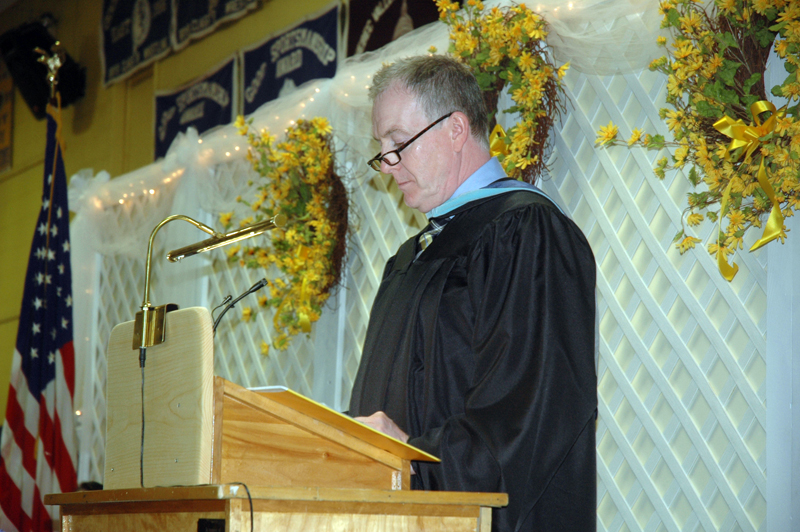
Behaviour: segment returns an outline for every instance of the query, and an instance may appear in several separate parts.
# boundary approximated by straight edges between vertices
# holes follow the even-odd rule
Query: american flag
[[[11,375],[7,406],[0,444],[0,529],[10,532],[38,531],[52,530],[54,524],[43,502],[44,494],[73,491],[76,487],[76,438],[73,423],[73,408],[75,364],[73,347],[69,225],[66,177],[61,153],[59,111],[49,106],[47,120],[47,135],[42,203],[29,258]]]

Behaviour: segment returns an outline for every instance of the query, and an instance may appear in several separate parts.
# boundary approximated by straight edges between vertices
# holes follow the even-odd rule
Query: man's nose
[[[381,172],[388,174],[394,174],[394,172],[398,169],[400,162],[394,165],[389,165],[384,158],[382,161],[381,159]]]

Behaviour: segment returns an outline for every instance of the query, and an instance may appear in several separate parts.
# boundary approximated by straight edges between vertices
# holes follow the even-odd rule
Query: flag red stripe
[[[70,399],[74,398],[75,375],[74,350],[73,341],[70,341],[62,346],[60,350],[65,381],[69,389]]]
[[[52,521],[48,512],[43,503],[41,493],[37,484],[34,489],[33,502],[33,515],[31,521],[31,532],[44,532],[52,530]]]
[[[3,486],[0,490],[0,507],[5,515],[17,529],[21,531],[25,528],[30,528],[30,521],[22,509],[21,500],[21,493],[19,488],[15,482],[11,479],[6,469],[5,461],[0,457],[0,486]]]
[[[23,455],[23,465],[25,469],[33,479],[36,475],[36,460],[33,451],[35,443],[35,439],[26,428],[25,423],[25,415],[17,399],[16,390],[13,386],[9,386],[9,392],[6,413],[6,421],[8,428],[12,431],[15,440],[18,446],[22,451]]]
[[[60,419],[58,413],[56,413],[54,423],[56,436],[54,442],[54,450],[53,448],[55,473],[58,480],[61,493],[77,491],[77,475],[69,452],[64,442]]]

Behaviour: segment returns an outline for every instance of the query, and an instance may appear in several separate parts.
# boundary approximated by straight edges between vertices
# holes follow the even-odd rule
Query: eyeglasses
[[[376,171],[381,171],[381,162],[386,162],[387,165],[394,166],[398,164],[401,160],[400,152],[411,144],[438,123],[451,116],[454,112],[451,112],[439,118],[410,139],[402,144],[396,149],[383,154],[379,153],[367,162],[368,166],[369,166]]]

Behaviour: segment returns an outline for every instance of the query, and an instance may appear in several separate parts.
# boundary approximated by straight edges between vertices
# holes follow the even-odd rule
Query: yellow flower
[[[611,143],[615,140],[618,133],[618,127],[611,122],[606,126],[601,126],[597,134],[596,144],[606,145]]]
[[[703,214],[699,213],[691,213],[687,218],[687,223],[691,226],[696,226],[700,224],[703,220],[704,218]]]
[[[634,129],[631,136],[628,141],[628,146],[631,146],[640,140],[643,134],[643,131],[639,129]]]
[[[697,242],[698,243],[702,241],[697,238],[690,236],[685,236],[677,246],[681,254],[682,254],[689,250],[694,248]]]
[[[238,129],[238,133],[241,135],[247,135],[249,128],[247,124],[243,115],[238,115],[236,120],[233,125]]]
[[[237,244],[231,247],[226,250],[226,254],[229,259],[234,257],[232,256],[236,255],[241,249],[241,246]]]
[[[533,58],[530,53],[526,51],[522,53],[519,59],[518,63],[521,69],[526,70],[530,69],[534,66],[534,62]]]
[[[233,212],[229,212],[227,213],[221,213],[219,216],[219,220],[221,225],[225,228],[226,228],[231,224],[231,220],[233,215]]]
[[[251,320],[253,312],[251,307],[244,307],[242,310],[242,320],[246,322],[248,322]]]

